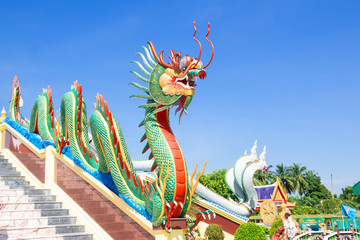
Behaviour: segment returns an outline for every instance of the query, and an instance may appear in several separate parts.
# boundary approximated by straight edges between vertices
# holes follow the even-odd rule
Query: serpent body
[[[169,120],[169,108],[174,105],[178,106],[177,111],[181,111],[180,118],[192,100],[194,93],[194,83],[197,77],[206,78],[206,73],[199,59],[187,56],[180,61],[181,54],[172,52],[172,65],[165,64],[162,59],[162,53],[158,56],[151,42],[148,42],[149,48],[144,47],[146,58],[143,54],[138,53],[149,72],[138,62],[134,62],[149,79],[135,72],[131,72],[147,84],[147,88],[136,83],[131,84],[144,91],[145,95],[135,95],[131,96],[148,99],[146,103],[139,107],[145,108],[145,117],[140,125],[144,125],[145,131],[142,141],[147,140],[143,153],[150,149],[149,159],[155,158],[154,170],[158,166],[158,172],[154,171],[155,177],[155,183],[143,180],[137,175],[133,166],[127,146],[118,121],[108,109],[108,105],[101,95],[97,95],[93,110],[88,122],[86,106],[82,93],[82,86],[76,81],[69,92],[62,97],[61,106],[56,120],[54,116],[52,97],[50,88],[46,89],[36,100],[32,109],[29,128],[29,132],[38,133],[43,140],[52,142],[60,153],[65,145],[69,145],[73,156],[77,158],[89,169],[103,173],[110,173],[119,193],[125,196],[138,206],[146,209],[152,216],[152,223],[157,226],[164,221],[174,217],[184,217],[189,209],[193,192],[188,179],[188,173],[183,153],[170,127]],[[16,78],[13,85],[12,98],[10,106],[10,119],[23,124],[20,117],[19,107],[20,89]],[[88,130],[90,125],[92,140],[95,146],[96,154],[92,151],[89,143]],[[179,71],[179,66],[185,68]]]

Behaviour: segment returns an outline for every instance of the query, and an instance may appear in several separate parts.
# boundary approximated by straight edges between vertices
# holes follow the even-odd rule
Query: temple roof
[[[271,198],[271,197],[274,192],[274,188],[275,190],[276,183],[273,184],[264,186],[260,186],[256,187],[255,188],[256,191],[258,196],[258,200],[272,199]]]
[[[295,207],[295,203],[291,203],[287,202],[287,194],[286,192],[281,185],[279,179],[277,178],[276,182],[272,184],[263,186],[256,186],[255,189],[257,193],[258,198],[258,202],[256,207],[255,210],[256,212],[260,210],[260,206],[263,202],[265,200],[269,199],[273,201],[279,210],[280,209],[284,206],[291,209]]]

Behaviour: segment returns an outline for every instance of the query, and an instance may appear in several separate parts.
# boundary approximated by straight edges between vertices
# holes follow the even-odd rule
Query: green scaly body
[[[32,109],[29,130],[39,134],[43,140],[52,141],[59,151],[68,142],[73,156],[81,160],[84,165],[93,170],[97,170],[103,173],[110,173],[119,192],[129,198],[137,205],[145,208],[152,216],[153,225],[158,225],[169,217],[185,217],[191,202],[190,189],[188,182],[188,174],[185,160],[181,150],[171,130],[168,119],[169,107],[180,102],[184,111],[194,95],[172,94],[163,94],[164,90],[159,84],[159,80],[165,73],[166,68],[152,60],[154,53],[143,46],[147,57],[138,52],[149,72],[138,62],[134,62],[149,79],[141,76],[137,72],[132,72],[140,79],[150,85],[146,88],[136,83],[130,83],[144,91],[146,95],[133,95],[133,97],[147,98],[146,104],[139,106],[145,109],[145,117],[141,125],[145,126],[145,134],[142,140],[148,140],[143,152],[149,149],[151,150],[149,158],[154,157],[159,176],[154,183],[141,180],[136,174],[119,123],[108,109],[107,103],[100,94],[96,98],[95,108],[89,119],[89,123],[94,144],[96,148],[96,156],[90,149],[88,134],[88,127],[85,103],[82,96],[82,87],[75,82],[70,92],[66,93],[62,98],[60,112],[61,126],[53,121],[53,107],[50,89],[44,91],[36,100]],[[10,108],[10,119],[19,121],[17,115],[20,92],[18,85],[13,90]],[[166,215],[166,204],[174,201],[181,203],[181,207],[176,205],[171,216]],[[203,69],[193,71],[192,74],[197,76]]]

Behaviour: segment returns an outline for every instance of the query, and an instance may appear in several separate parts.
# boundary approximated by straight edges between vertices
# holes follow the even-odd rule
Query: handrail
[[[323,233],[323,231],[312,231],[310,232],[306,232],[295,237],[293,240],[300,240],[302,237],[311,236],[314,234],[319,233]],[[328,235],[324,236],[324,240],[329,240],[333,237],[337,235],[337,233],[335,232],[331,232],[327,231],[326,233],[330,235]],[[340,232],[340,235],[350,235],[353,233],[350,231],[344,231]],[[356,232],[355,231],[355,235],[358,237],[354,238],[357,240],[360,239],[358,236],[359,236],[360,236],[360,233]]]
[[[310,234],[311,236],[311,233],[309,232],[305,232],[305,233],[298,235],[293,238],[293,240],[297,240],[301,238],[301,237],[308,236]]]
[[[295,240],[301,239],[301,237],[310,236],[313,234],[322,234],[325,232],[321,231],[312,231],[310,232],[306,232],[302,234],[298,235],[292,239]]]
[[[324,240],[327,240],[334,236],[338,235],[337,234],[336,232],[332,233],[331,234],[324,237]]]

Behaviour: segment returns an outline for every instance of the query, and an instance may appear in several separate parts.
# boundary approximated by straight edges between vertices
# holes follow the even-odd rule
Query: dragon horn
[[[212,42],[207,38],[210,32],[210,21],[208,24],[208,33],[207,33],[205,38],[206,38],[207,41],[211,44],[212,48],[212,55],[209,62],[203,69],[206,69],[204,68],[208,67],[212,60],[214,55],[214,46]]]
[[[193,39],[198,43],[200,48],[199,55],[199,56],[197,60],[196,64],[193,65],[196,66],[200,60],[201,55],[202,51],[202,49],[200,41],[195,38],[196,32],[197,32],[195,20],[194,22],[194,30],[195,30],[193,35]]]
[[[158,63],[162,66],[166,68],[169,68],[174,69],[174,66],[171,65],[164,62],[163,57],[163,51],[164,51],[163,49],[160,53],[160,58],[157,54],[154,46],[151,41],[146,42],[148,43],[155,58]]]

